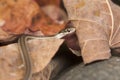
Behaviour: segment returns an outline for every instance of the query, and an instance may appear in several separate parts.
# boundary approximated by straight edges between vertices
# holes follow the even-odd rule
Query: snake
[[[32,76],[32,72],[33,74],[32,69],[32,62],[30,57],[29,52],[27,45],[28,38],[29,39],[48,39],[53,38],[60,39],[68,35],[69,34],[70,34],[75,32],[75,28],[74,27],[71,27],[67,28],[61,31],[57,34],[52,36],[36,36],[26,35],[22,35],[18,40],[19,51],[20,51],[23,62],[25,66],[25,72],[24,79],[22,80],[31,80]]]

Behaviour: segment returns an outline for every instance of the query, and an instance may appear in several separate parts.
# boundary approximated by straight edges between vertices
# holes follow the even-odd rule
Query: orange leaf
[[[4,26],[2,26],[2,29],[7,32],[11,34],[19,34],[23,33],[26,29],[27,28],[31,25],[31,21],[33,16],[34,16],[38,13],[39,9],[39,7],[34,1],[28,0],[16,0],[18,1],[12,0],[1,0],[0,3],[3,5],[1,6],[0,7],[0,13],[2,16],[2,17],[5,21],[6,22]]]
[[[56,34],[60,31],[65,28],[65,24],[58,24],[54,22],[51,18],[40,9],[39,11],[39,15],[38,13],[35,17],[33,17],[32,21],[32,25],[29,29],[31,30],[29,31],[35,32],[36,31],[40,31],[45,35],[52,35]]]

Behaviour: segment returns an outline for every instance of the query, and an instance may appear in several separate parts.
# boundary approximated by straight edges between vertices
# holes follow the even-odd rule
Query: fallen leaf
[[[46,36],[47,35],[55,35],[56,34],[65,28],[66,23],[63,21],[63,23],[61,24],[55,22],[55,19],[52,20],[49,16],[50,14],[46,12],[45,14],[44,12],[41,8],[39,11],[39,15],[38,13],[37,16],[33,17],[32,22],[32,24],[30,28],[28,29],[33,32],[40,31]],[[60,15],[57,13],[56,12],[57,16],[62,16]],[[64,15],[66,14],[61,14]],[[54,14],[53,16],[55,16]]]
[[[5,31],[10,34],[20,34],[24,33],[24,32],[31,24],[32,17],[36,15],[36,13],[37,15],[39,11],[39,7],[36,2],[35,2],[31,0],[8,0],[10,1],[6,0],[0,0],[1,5],[0,8],[0,13],[2,17],[3,20],[5,20],[5,23],[1,28]]]
[[[33,39],[28,41],[28,44],[29,54],[31,58],[33,69],[32,68],[33,72],[33,75],[37,73],[42,71],[48,64],[59,48],[60,46],[63,42],[63,40],[62,39],[50,38],[48,39]],[[4,46],[0,46],[0,73],[3,73],[0,76],[0,80],[19,80],[23,79],[24,75],[25,67],[24,69],[24,64],[22,60],[22,57],[19,56],[21,56],[18,45],[17,43],[13,43],[15,44],[11,44]],[[48,77],[44,76],[42,77],[46,78]],[[54,44],[56,45],[53,45]]]
[[[120,47],[120,13],[120,7],[112,2],[111,0],[92,0],[94,1],[88,0],[64,0],[64,3],[67,10],[69,16],[69,20],[71,20],[73,24],[76,29],[76,33],[79,41],[79,45],[81,49],[81,54],[83,58],[85,64],[86,63],[90,63],[94,61],[108,59],[111,57],[111,52],[110,48],[119,47]]]
[[[68,22],[68,18],[67,15],[64,10],[58,7],[51,5],[46,6],[42,7],[42,9],[46,15],[47,14],[55,23],[62,24]]]
[[[11,40],[11,39],[13,40],[12,36],[13,37],[17,37],[22,34],[35,35],[39,36],[43,35],[45,36],[54,35],[58,33],[65,28],[66,23],[64,23],[64,20],[62,24],[57,23],[57,20],[53,19],[52,20],[49,16],[51,15],[49,13],[42,10],[35,1],[31,0],[16,0],[18,1],[12,0],[1,0],[0,3],[0,28],[2,32],[1,31],[0,41],[8,41],[7,39]],[[58,8],[55,9],[59,11],[60,12],[56,12],[56,17],[61,16],[66,16],[66,14],[63,14],[64,12]],[[55,8],[50,9],[52,10]],[[58,13],[61,12],[62,14]],[[5,36],[6,35],[8,36]]]

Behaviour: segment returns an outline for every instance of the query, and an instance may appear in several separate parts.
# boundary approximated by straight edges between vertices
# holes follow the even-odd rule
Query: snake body
[[[29,53],[28,47],[27,46],[27,42],[25,42],[29,39],[35,39],[33,38],[38,39],[44,39],[57,38],[59,39],[65,36],[74,32],[75,32],[75,28],[69,27],[71,28],[67,28],[59,33],[55,35],[51,36],[43,36],[45,37],[41,36],[34,36],[24,35],[19,38],[18,42],[19,48],[21,55],[22,58],[25,66],[25,71],[24,80],[30,80],[32,76],[32,64],[31,59]]]

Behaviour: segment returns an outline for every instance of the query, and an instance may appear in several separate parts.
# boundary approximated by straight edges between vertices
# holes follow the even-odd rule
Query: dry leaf
[[[35,74],[39,72],[45,68],[55,54],[59,48],[60,46],[63,42],[63,40],[61,39],[51,38],[49,39],[41,39],[43,40],[33,39],[28,41],[28,46],[30,54],[32,60],[33,70],[33,74]],[[5,46],[1,46],[0,49],[0,74],[1,72],[0,76],[0,80],[19,80],[23,79],[24,71],[25,71],[24,69],[24,65],[20,56],[21,56],[19,50],[18,51],[18,46],[15,42],[15,44],[10,44]],[[56,45],[53,45],[54,44]]]
[[[36,15],[37,13],[38,15],[39,7],[34,1],[30,0],[16,0],[18,1],[12,0],[1,0],[0,2],[1,4],[0,9],[0,13],[2,17],[3,20],[5,20],[5,23],[1,28],[8,33],[13,34],[19,34],[24,33],[24,32],[31,24],[32,17]]]
[[[109,59],[111,55],[110,52],[110,48],[119,47],[120,41],[120,37],[119,39],[120,34],[119,29],[120,31],[120,7],[112,2],[111,0],[92,0],[94,1],[88,0],[64,0],[65,5],[69,16],[69,21],[70,19],[76,28],[76,32],[79,42],[80,47],[81,47],[82,56],[84,61],[84,63],[89,63],[98,60]]]
[[[46,14],[52,19],[55,23],[62,24],[66,22],[68,22],[68,18],[67,15],[64,10],[58,7],[51,5],[47,6],[42,7],[42,9],[45,13]]]
[[[54,22],[54,20],[53,20],[49,17],[50,16],[46,14],[48,13],[45,14],[42,9],[39,9],[39,14],[36,15],[38,16],[33,17],[32,22],[32,24],[30,28],[28,29],[32,32],[40,31],[45,35],[54,35],[58,33],[60,31],[65,28],[65,23],[59,24]]]
[[[35,1],[31,0],[16,0],[18,1],[14,0],[0,0],[0,28],[1,26],[0,31],[1,29],[0,41],[7,41],[7,39],[11,39],[14,35],[15,36],[17,37],[18,35],[25,34],[35,35],[39,36],[44,35],[52,35],[56,34],[60,31],[65,28],[65,26],[64,22],[61,24],[56,23],[55,20],[50,19],[49,16],[50,15],[47,15],[43,11],[38,5]],[[58,12],[57,14],[59,15]],[[8,36],[5,36],[6,35]]]

